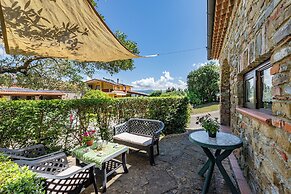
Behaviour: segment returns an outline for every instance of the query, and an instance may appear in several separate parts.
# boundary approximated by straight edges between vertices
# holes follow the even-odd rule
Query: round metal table
[[[203,130],[199,130],[194,132],[189,135],[189,140],[193,143],[197,145],[201,146],[208,158],[208,160],[206,163],[198,173],[200,176],[204,176],[205,173],[208,169],[208,173],[205,180],[202,192],[203,194],[208,192],[209,187],[214,168],[215,164],[216,164],[224,179],[230,188],[232,193],[234,194],[240,193],[235,187],[227,173],[222,164],[222,161],[230,155],[234,149],[240,148],[243,144],[241,139],[234,135],[222,132],[218,132],[216,138],[210,138],[207,132]],[[216,149],[214,156],[210,150],[210,149]],[[221,150],[225,150],[222,153]]]

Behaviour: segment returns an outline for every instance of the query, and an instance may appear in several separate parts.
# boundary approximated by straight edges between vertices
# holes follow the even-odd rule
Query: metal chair
[[[93,184],[94,188],[96,194],[98,193],[98,191],[94,174],[94,168],[95,164],[94,163],[83,166],[85,167],[75,166],[69,167],[66,154],[62,152],[48,157],[44,157],[34,160],[15,160],[16,163],[21,166],[27,166],[31,170],[37,173],[41,177],[45,178],[45,187],[46,193],[59,193],[63,194],[65,193],[72,194],[81,193],[82,189],[87,187],[91,184]]]
[[[148,153],[151,165],[155,165],[154,156],[154,145],[158,146],[157,147],[157,155],[159,155],[159,137],[161,133],[164,128],[164,123],[160,121],[147,119],[131,118],[133,119],[130,119],[126,122],[122,124],[118,125],[114,127],[114,133],[113,140],[114,142],[129,146],[140,150],[144,150]]]
[[[62,152],[63,151],[59,151],[48,154],[44,145],[42,144],[39,144],[35,145],[23,148],[17,149],[0,148],[0,152],[1,152],[10,157],[10,159],[15,160],[34,160],[39,159],[44,157],[48,157]]]

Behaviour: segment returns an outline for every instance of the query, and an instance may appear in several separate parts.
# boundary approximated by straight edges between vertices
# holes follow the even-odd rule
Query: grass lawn
[[[219,105],[220,107],[219,103],[207,103],[209,104],[200,105],[194,108],[192,108],[192,114],[198,114],[205,113],[213,111],[219,110]]]

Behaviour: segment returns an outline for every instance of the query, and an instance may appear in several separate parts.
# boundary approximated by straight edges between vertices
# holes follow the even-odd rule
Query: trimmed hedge
[[[45,193],[43,185],[44,181],[41,180],[41,178],[37,177],[37,174],[31,171],[26,167],[20,167],[15,163],[10,160],[6,157],[0,154],[0,193],[3,194],[17,194],[24,193],[22,194],[30,193],[39,194],[43,194]]]
[[[0,139],[1,137],[0,147],[23,147],[38,143],[44,143],[48,148],[55,149],[68,149],[72,146],[78,143],[79,135],[89,128],[98,128],[101,136],[105,139],[110,139],[112,136],[112,130],[113,126],[134,117],[162,120],[165,124],[164,134],[179,133],[184,132],[189,118],[188,99],[184,97],[155,97],[153,98],[121,98],[115,99],[111,98],[93,99],[65,100],[33,101],[14,101],[0,102]]]

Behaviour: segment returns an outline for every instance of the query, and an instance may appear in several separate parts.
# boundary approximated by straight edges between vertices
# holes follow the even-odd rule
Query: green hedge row
[[[0,102],[0,147],[22,147],[33,144],[42,143],[52,149],[60,149],[58,148],[68,149],[72,146],[78,143],[79,135],[87,129],[90,128],[100,129],[100,135],[105,139],[110,139],[112,136],[112,130],[113,126],[134,117],[162,120],[165,124],[164,134],[179,133],[184,131],[189,118],[188,99],[184,97],[160,97],[158,98],[138,98],[102,99],[59,100],[41,101],[14,101]]]

